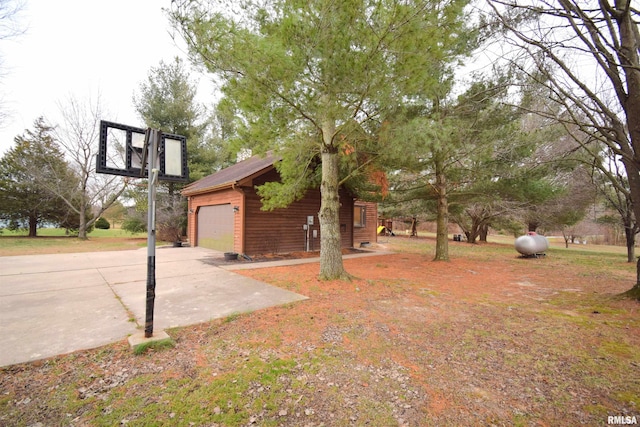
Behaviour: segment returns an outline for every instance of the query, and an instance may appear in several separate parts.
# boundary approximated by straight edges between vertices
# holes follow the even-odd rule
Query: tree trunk
[[[80,203],[78,211],[79,216],[78,237],[81,240],[87,240],[87,206],[88,178],[89,174],[85,172],[82,184],[80,199]]]
[[[565,241],[565,248],[569,249],[569,243],[570,237],[566,232],[564,228],[563,228],[562,232],[564,243]]]
[[[640,155],[640,74],[638,52],[638,43],[640,43],[640,37],[638,33],[637,24],[633,20],[631,13],[628,8],[626,13],[617,19],[620,33],[620,50],[622,54],[619,56],[626,79],[627,97],[620,97],[620,101],[625,111],[626,123],[633,151],[633,160],[623,161],[628,177],[631,197],[634,210],[635,218],[640,218],[640,177],[638,167]],[[640,293],[640,258],[637,264],[637,279],[633,290]],[[616,6],[622,3],[616,2]]]
[[[477,219],[479,218],[473,217],[471,227],[468,233],[466,233],[467,237],[467,242],[470,243],[475,243],[479,236],[481,236],[482,230],[482,226],[481,221]],[[486,240],[486,235],[485,237],[485,242]]]
[[[480,227],[480,233],[479,238],[481,242],[487,242],[488,233],[489,225],[487,224],[482,224]]]
[[[417,218],[413,216],[412,221],[411,228],[411,232],[410,237],[417,237]]]
[[[435,167],[436,179],[435,188],[437,195],[437,220],[436,243],[436,252],[434,260],[445,261],[449,261],[448,248],[448,206],[446,182],[446,177],[444,171],[444,161],[440,152],[435,152]]]
[[[29,217],[29,233],[28,237],[36,237],[37,235],[37,215],[33,214],[32,213]]]
[[[475,242],[478,237],[479,233],[477,228],[472,228],[470,231],[465,233],[467,238],[467,242],[470,243],[475,243]]]
[[[630,196],[635,217],[636,218],[640,218],[640,171],[634,162],[623,157],[622,162],[625,167],[627,174],[630,192]],[[640,257],[637,264],[637,279],[634,288],[640,289]],[[640,134],[638,143],[640,144]],[[627,232],[625,228],[625,235]]]
[[[624,231],[625,229],[625,233],[627,252],[627,259],[629,263],[634,262],[635,258],[635,234],[633,228],[625,226]],[[640,271],[637,273],[640,274]]]
[[[84,203],[80,206],[79,217],[79,221],[78,238],[81,240],[87,240],[87,233],[86,208],[84,202],[84,196],[82,199],[82,203]]]
[[[322,157],[321,207],[318,215],[320,226],[321,239],[320,262],[320,279],[324,280],[345,279],[349,277],[343,266],[341,243],[339,213],[340,207],[338,189],[339,175],[338,160],[338,152],[334,149],[323,148]]]
[[[640,302],[640,259],[639,257],[636,266],[637,275],[636,278],[636,284],[629,290],[624,293],[624,295],[628,296],[628,297],[636,299]]]

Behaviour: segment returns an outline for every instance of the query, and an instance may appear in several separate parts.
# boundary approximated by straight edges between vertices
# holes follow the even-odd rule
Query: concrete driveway
[[[0,257],[0,366],[31,361],[78,350],[97,347],[124,339],[144,328],[147,266],[147,249],[142,248],[137,250],[123,251]],[[212,265],[209,260],[215,257],[222,257],[222,253],[202,248],[167,248],[156,250],[156,293],[154,317],[154,332],[171,327],[191,325],[230,315],[306,299],[306,297],[234,273]]]

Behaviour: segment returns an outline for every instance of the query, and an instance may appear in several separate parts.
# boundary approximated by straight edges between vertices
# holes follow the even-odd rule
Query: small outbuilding
[[[253,255],[269,253],[284,253],[302,251],[316,251],[320,249],[320,227],[318,217],[321,199],[320,190],[309,190],[303,198],[286,207],[270,211],[261,210],[262,204],[255,188],[267,182],[280,181],[275,165],[280,159],[269,152],[266,156],[253,156],[199,180],[184,188],[181,193],[188,198],[188,219],[187,236],[191,245],[205,247],[221,251]],[[358,201],[345,189],[339,189],[341,242],[343,248],[357,247],[364,243],[376,242],[377,203]]]

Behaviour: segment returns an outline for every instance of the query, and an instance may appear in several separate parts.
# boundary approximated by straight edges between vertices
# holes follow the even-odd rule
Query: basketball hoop
[[[137,178],[147,176],[146,172],[149,168],[158,170],[158,177],[159,181],[180,182],[188,182],[188,175],[186,137],[178,135],[160,133],[158,148],[155,165],[148,165],[148,148],[151,129],[144,129],[107,121],[100,121],[100,130],[99,149],[96,160],[96,172]]]
[[[146,309],[144,334],[146,339],[153,336],[153,325],[156,279],[155,274],[155,264],[156,226],[155,222],[156,200],[156,189],[158,180],[178,182],[188,182],[188,174],[186,144],[186,137],[177,135],[165,134],[156,129],[142,129],[126,125],[101,120],[100,131],[99,150],[96,161],[96,172],[100,173],[132,177],[148,177],[147,270]]]

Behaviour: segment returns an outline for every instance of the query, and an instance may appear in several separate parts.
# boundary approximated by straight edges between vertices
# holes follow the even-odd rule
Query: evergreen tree
[[[187,140],[188,163],[191,181],[202,178],[212,172],[211,160],[207,154],[207,150],[203,142],[203,136],[205,127],[202,120],[203,107],[196,102],[196,85],[192,82],[189,74],[180,58],[176,57],[173,62],[168,64],[163,61],[156,67],[152,67],[145,82],[140,83],[139,92],[133,99],[136,110],[147,126],[152,128],[159,129],[163,132],[185,136]]]
[[[435,260],[448,260],[448,227],[452,208],[459,213],[465,204],[480,200],[482,194],[495,198],[495,193],[489,191],[489,185],[498,181],[498,166],[504,164],[500,157],[514,151],[514,138],[517,133],[517,112],[502,102],[507,93],[507,82],[499,79],[494,82],[479,80],[463,94],[454,99],[450,94],[451,86],[441,85],[442,99],[431,103],[426,97],[422,102],[400,110],[388,130],[388,138],[398,142],[392,145],[396,149],[389,152],[389,165],[401,171],[393,176],[392,185],[395,195],[390,201],[414,201],[410,215],[424,217],[425,211],[431,211],[437,223]]]
[[[365,168],[384,149],[376,135],[387,111],[412,98],[415,94],[435,90],[447,73],[438,69],[445,64],[447,69],[473,34],[465,27],[466,17],[463,10],[468,0],[376,0],[312,1],[278,0],[267,3],[251,0],[232,5],[224,1],[185,0],[177,3],[171,15],[175,25],[187,41],[192,57],[220,79],[226,97],[236,115],[238,132],[246,142],[261,151],[277,149],[283,160],[278,165],[283,183],[269,185],[260,191],[267,208],[286,205],[305,194],[310,187],[321,188],[321,206],[318,214],[321,234],[320,275],[321,279],[334,279],[348,276],[342,263],[338,187]]]
[[[8,223],[10,228],[28,228],[30,237],[35,237],[39,226],[45,223],[58,225],[63,224],[69,213],[66,204],[56,195],[42,185],[42,181],[57,182],[61,185],[72,186],[77,182],[77,178],[69,168],[65,161],[62,153],[52,136],[53,128],[41,117],[34,121],[34,130],[26,130],[24,134],[14,139],[15,146],[10,149],[0,160],[0,219]]]
[[[139,93],[134,99],[135,108],[148,127],[159,129],[163,132],[185,136],[187,140],[187,159],[190,181],[195,181],[213,172],[213,162],[211,152],[204,143],[205,124],[202,120],[203,108],[195,101],[196,85],[192,82],[189,74],[180,58],[176,57],[173,62],[168,64],[163,61],[156,67],[152,67],[145,82],[140,84]],[[179,240],[186,216],[187,205],[180,194],[176,194],[176,188],[181,188],[177,183],[165,183],[168,194],[158,194],[158,236],[162,239],[171,236],[170,241]],[[160,220],[166,211],[171,211],[170,220]],[[146,197],[141,194],[137,198],[142,200]]]

